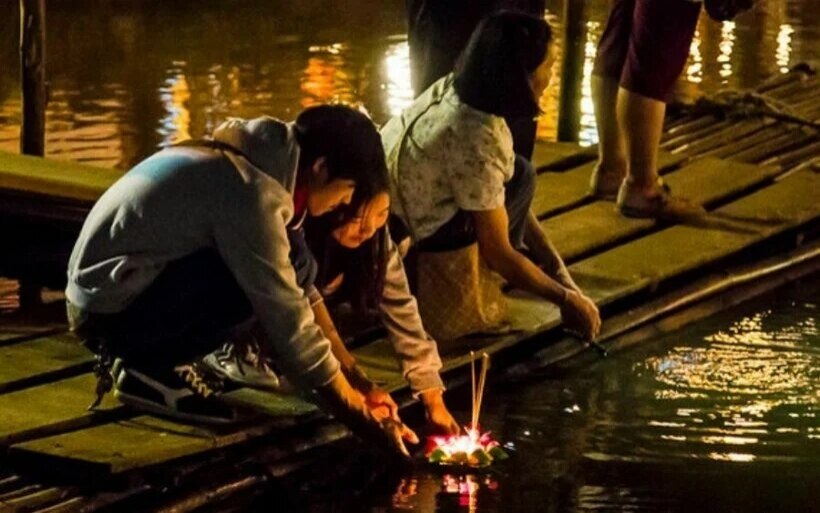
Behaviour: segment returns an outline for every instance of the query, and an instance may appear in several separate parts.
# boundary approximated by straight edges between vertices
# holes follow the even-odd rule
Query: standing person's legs
[[[614,200],[618,190],[627,172],[628,164],[623,134],[618,123],[616,105],[620,81],[629,46],[635,0],[611,0],[611,8],[605,29],[600,38],[591,79],[592,97],[594,104],[596,124],[598,135],[598,161],[591,178],[591,192],[601,198]]]
[[[700,10],[700,4],[683,0],[636,0],[629,45],[618,94],[617,107],[619,126],[624,136],[629,164],[627,178],[619,191],[618,204],[623,214],[638,217],[664,217],[677,218],[701,213],[703,209],[680,198],[671,197],[658,183],[658,151],[663,125],[667,98],[686,61]]]

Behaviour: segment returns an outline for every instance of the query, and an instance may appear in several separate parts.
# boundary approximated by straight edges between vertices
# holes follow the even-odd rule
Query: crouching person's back
[[[306,110],[291,124],[268,118],[227,121],[215,131],[211,140],[195,141],[161,151],[130,170],[101,197],[87,218],[70,259],[66,295],[70,327],[97,356],[98,398],[113,386],[121,401],[143,410],[196,422],[225,423],[236,419],[232,409],[217,399],[223,383],[198,360],[221,345],[240,325],[256,322],[262,327],[263,350],[276,355],[279,366],[295,383],[318,390],[339,417],[377,434],[382,417],[366,408],[363,398],[349,386],[326,339],[314,321],[306,294],[298,285],[290,260],[286,226],[309,215],[320,215],[350,202],[354,191],[381,190],[387,176],[381,142],[372,121],[356,111],[342,106],[321,106]],[[390,422],[390,428],[411,437],[398,423]]]

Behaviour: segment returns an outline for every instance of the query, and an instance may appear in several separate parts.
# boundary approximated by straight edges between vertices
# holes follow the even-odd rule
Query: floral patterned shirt
[[[407,224],[417,241],[433,234],[460,210],[477,211],[491,210],[504,205],[504,183],[512,177],[514,169],[514,154],[511,134],[503,118],[477,110],[461,102],[453,86],[452,73],[436,82],[421,95],[399,116],[394,117],[382,128],[381,133],[391,177],[391,192],[394,212]]]

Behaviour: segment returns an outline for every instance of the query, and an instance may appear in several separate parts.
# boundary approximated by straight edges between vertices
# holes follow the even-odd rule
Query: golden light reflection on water
[[[794,28],[789,24],[781,24],[779,28],[776,40],[777,40],[777,46],[775,52],[775,59],[781,73],[788,73],[791,58],[792,46],[792,36],[794,32]]]
[[[684,444],[691,457],[745,463],[764,458],[782,458],[786,456],[771,453],[772,437],[788,435],[802,437],[806,440],[816,438],[815,417],[820,397],[820,352],[809,344],[817,335],[816,319],[812,314],[788,323],[770,318],[777,313],[765,310],[741,318],[727,328],[703,337],[710,344],[693,348],[682,343],[662,355],[650,357],[635,366],[639,374],[645,368],[657,384],[653,393],[656,400],[673,408],[666,418],[647,418],[646,425],[663,431],[658,437],[668,442]],[[760,447],[743,453],[729,449],[735,446]],[[705,449],[710,446],[724,446],[724,450]]]
[[[349,45],[342,43],[336,43],[328,45],[309,47],[309,57],[300,82],[300,91],[304,94],[299,103],[303,109],[320,103],[335,102],[354,103],[360,98],[354,86],[355,73],[349,68],[347,56],[350,50]]]
[[[439,475],[430,475],[401,479],[396,487],[391,499],[392,508],[398,510],[411,510],[424,512],[437,510],[443,499],[456,504],[460,510],[474,513],[480,510],[479,491],[495,492],[499,491],[499,481],[492,475],[458,474],[447,474]]]
[[[191,93],[187,77],[181,70],[174,70],[169,73],[171,75],[160,89],[160,99],[165,110],[166,114],[160,121],[160,126],[158,131],[162,137],[161,146],[167,146],[190,138],[191,115],[187,105],[191,97]]]
[[[712,452],[708,454],[710,459],[721,461],[741,462],[745,463],[752,462],[756,459],[755,455],[751,454],[735,453],[722,453]]]
[[[733,73],[733,66],[732,55],[734,47],[735,38],[735,32],[736,24],[732,21],[727,21],[722,23],[721,30],[721,39],[719,45],[719,54],[716,61],[720,64],[719,74],[723,79],[721,83],[725,84],[728,83],[728,79]]]
[[[409,55],[409,46],[406,40],[390,43],[385,53],[384,66],[386,81],[380,86],[386,94],[385,102],[387,107],[387,111],[391,117],[399,114],[413,102],[413,92],[411,82],[411,73]]]
[[[581,104],[580,109],[581,113],[580,126],[579,141],[582,146],[589,146],[597,143],[598,138],[595,118],[594,105],[592,100],[591,79],[594,62],[597,51],[597,42],[602,30],[600,23],[591,21],[586,24],[586,41],[584,47],[584,59],[583,74],[581,90]]]
[[[700,31],[696,30],[692,41],[690,47],[689,61],[686,70],[686,80],[693,83],[698,84],[702,82],[703,78],[703,57],[701,53],[701,40]]]

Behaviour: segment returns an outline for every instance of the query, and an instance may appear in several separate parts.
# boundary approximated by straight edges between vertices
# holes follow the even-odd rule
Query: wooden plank
[[[58,334],[67,331],[67,329],[35,324],[23,323],[5,323],[0,326],[0,345],[4,345],[32,339],[39,337]]]
[[[0,395],[0,447],[20,440],[37,436],[47,436],[68,429],[90,424],[97,418],[106,416],[91,412],[87,412],[87,408],[94,398],[96,379],[91,373],[48,384]],[[109,414],[122,407],[112,394],[107,394],[97,411]]]
[[[67,370],[86,367],[90,365],[94,356],[71,335],[67,334],[54,335],[12,344],[0,346],[0,392],[14,388],[16,383],[34,378],[40,375],[63,372]]]
[[[268,434],[274,430],[292,426],[319,411],[314,404],[298,396],[242,389],[223,395],[224,400],[241,408],[251,408],[265,417],[256,418],[254,423],[213,429],[184,424],[147,415],[95,425],[84,429],[63,433],[67,427],[76,427],[89,424],[95,418],[84,412],[92,397],[95,381],[90,374],[43,387],[0,396],[0,411],[25,412],[27,400],[42,403],[37,416],[16,415],[0,427],[0,442],[14,443],[24,437],[26,441],[12,445],[16,460],[24,464],[51,462],[60,467],[62,472],[76,470],[85,472],[118,473],[201,453]],[[102,405],[105,410],[124,414],[128,413],[110,393]],[[61,406],[54,408],[49,405],[58,400]]]
[[[645,219],[631,219],[620,215],[612,202],[598,201],[550,218],[541,223],[564,259],[571,261],[598,249],[610,246],[629,237],[634,237],[656,226],[656,221]],[[778,168],[758,166],[711,158],[699,159],[668,175],[665,179],[673,191],[698,203],[707,205],[737,194],[776,176]]]
[[[536,141],[533,153],[531,160],[536,170],[547,169],[565,169],[595,159],[597,155],[597,151],[596,147],[583,147],[575,143],[559,142]]]
[[[50,437],[33,440],[15,445],[10,450],[9,455],[20,464],[29,464],[41,466],[51,465],[65,472],[83,472],[91,474],[117,473],[148,466],[215,449],[236,441],[233,437],[223,437],[205,428],[181,424],[151,416],[144,415],[130,419],[114,422]]]
[[[9,450],[9,458],[17,465],[32,468],[54,467],[53,473],[64,476],[73,472],[84,474],[83,480],[89,479],[88,475],[104,475],[117,474],[167,463],[197,455],[202,456],[206,453],[253,439],[268,436],[285,427],[291,427],[295,422],[285,424],[260,422],[245,426],[226,426],[222,428],[190,425],[147,415],[141,415],[136,417],[117,421],[13,445]],[[297,435],[309,439],[294,445],[294,438],[286,438],[285,444],[277,447],[265,447],[265,451],[272,450],[286,455],[310,448],[333,439],[338,439],[341,433],[347,433],[347,429],[336,425],[328,426],[324,420],[300,423]]]
[[[71,335],[66,333],[5,345],[0,345],[0,394],[7,390],[15,389],[19,383],[31,381],[35,382],[47,379],[49,375],[64,376],[66,372],[80,372],[89,369],[94,356]]]
[[[122,175],[121,171],[90,166],[67,161],[57,161],[29,156],[0,152],[0,191],[28,195],[61,198],[87,202],[93,202]]]
[[[660,282],[729,256],[757,242],[820,217],[820,205],[817,201],[817,194],[820,189],[820,175],[809,171],[801,171],[757,192],[718,209],[709,216],[716,222],[714,226],[692,226],[678,225],[637,240],[569,266],[576,280],[594,300],[602,304],[608,303],[656,285]]]
[[[589,193],[590,177],[596,162],[590,162],[563,172],[549,172],[541,173],[537,178],[537,186],[532,206],[533,211],[541,218],[554,214],[578,204],[591,197]],[[661,151],[659,159],[659,168],[662,173],[666,173],[687,159],[685,155],[675,155]]]
[[[315,413],[318,411],[317,405],[298,395],[256,390],[248,388],[242,388],[222,395],[223,399],[229,403],[240,407],[249,408],[268,417],[283,418],[291,419]]]
[[[400,388],[406,384],[399,367],[397,357],[392,345],[387,339],[382,339],[377,341],[355,349],[352,351],[358,363],[372,380],[387,390],[392,391]]]

